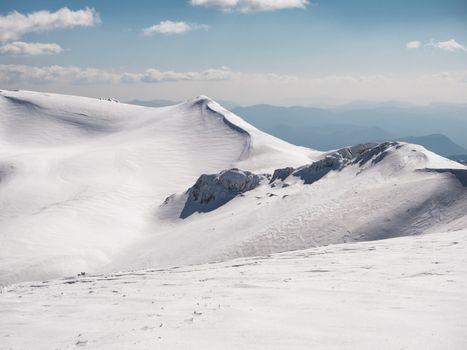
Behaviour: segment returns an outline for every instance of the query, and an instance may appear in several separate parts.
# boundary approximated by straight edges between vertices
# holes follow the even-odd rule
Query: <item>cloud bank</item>
[[[0,83],[9,84],[45,84],[54,83],[79,84],[115,84],[122,83],[126,84],[133,83],[157,83],[183,81],[211,81],[234,80],[246,79],[254,77],[260,77],[271,80],[289,80],[294,78],[290,76],[271,74],[255,74],[238,72],[234,71],[227,67],[212,68],[201,71],[184,72],[174,71],[163,71],[158,69],[152,68],[139,73],[107,71],[93,68],[67,67],[55,65],[54,66],[38,67],[31,66],[10,64],[11,65],[0,65]]]
[[[67,28],[71,28],[79,26],[86,27],[93,26],[100,22],[99,14],[94,9],[89,8],[74,11],[64,7],[55,12],[46,11],[46,10],[25,14],[14,11],[4,16],[0,16],[0,41],[15,40],[19,39],[24,35],[28,33],[46,31],[54,29]]]
[[[52,43],[29,43],[18,41],[16,41],[0,46],[0,55],[13,56],[26,56],[45,55],[49,55],[61,53],[63,49],[60,45]]]
[[[264,11],[271,11],[287,9],[295,9],[293,8],[304,9],[309,4],[309,0],[191,0],[190,3],[194,6],[201,6],[217,8],[223,11],[237,11],[243,13],[248,13]]]
[[[214,68],[198,71],[166,71],[154,68],[139,72],[122,72],[89,68],[54,66],[37,67],[11,64],[13,65],[0,65],[0,87],[12,89],[27,89],[98,97],[110,95],[121,100],[136,98],[152,98],[156,95],[166,99],[179,100],[202,94],[209,95],[219,99],[231,100],[245,104],[265,103],[286,105],[347,103],[355,100],[376,101],[398,100],[416,103],[450,102],[467,103],[467,71],[450,71],[418,75],[346,75],[302,76],[298,77],[268,73],[239,72],[226,67]]]

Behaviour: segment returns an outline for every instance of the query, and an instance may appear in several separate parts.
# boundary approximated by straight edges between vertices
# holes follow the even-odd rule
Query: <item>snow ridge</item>
[[[231,121],[228,116],[228,112],[224,109],[216,102],[210,98],[204,95],[200,95],[191,102],[193,107],[198,107],[202,110],[205,110],[219,117],[224,123],[226,125],[233,130],[246,137],[244,149],[240,155],[239,160],[246,159],[252,147],[251,134],[245,129]]]
[[[238,196],[242,196],[245,192],[253,190],[260,185],[263,179],[269,180],[268,184],[272,189],[277,186],[286,187],[291,186],[286,181],[292,177],[302,180],[303,185],[310,185],[320,180],[332,172],[339,172],[348,167],[356,166],[355,175],[359,175],[363,171],[375,166],[391,154],[401,158],[405,157],[406,150],[402,150],[405,144],[398,142],[384,142],[379,144],[375,143],[367,143],[344,148],[327,153],[323,158],[312,163],[295,168],[289,167],[275,169],[272,175],[267,173],[257,174],[235,168],[222,171],[217,174],[201,175],[193,186],[188,189],[185,196],[172,195],[165,200],[163,205],[173,205],[174,201],[179,200],[186,201],[180,214],[180,218],[184,219],[196,212],[201,213],[207,213],[219,208]],[[452,174],[465,188],[467,181],[467,170],[459,169],[436,169],[423,168],[414,170],[421,171]],[[423,153],[421,158],[427,158]],[[417,152],[413,148],[410,152]]]
[[[89,273],[202,263],[338,243],[467,228],[467,189],[462,184],[464,166],[434,154],[420,146],[402,143],[387,143],[379,145],[359,145],[329,152],[321,152],[293,145],[261,132],[204,95],[178,105],[160,108],[141,107],[106,100],[26,91],[10,91],[0,90],[0,285],[70,275],[85,271]],[[437,169],[441,171],[419,171],[424,169]]]

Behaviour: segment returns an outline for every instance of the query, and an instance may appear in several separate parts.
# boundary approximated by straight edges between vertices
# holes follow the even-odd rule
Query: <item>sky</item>
[[[467,103],[467,0],[437,0],[385,1],[363,0],[173,0],[141,1],[30,1],[0,0],[0,88],[44,91],[123,100],[139,99],[144,100],[160,99],[183,100],[202,94],[218,99],[244,104],[266,103],[284,105],[334,105],[358,101],[402,101],[415,104],[446,103]]]

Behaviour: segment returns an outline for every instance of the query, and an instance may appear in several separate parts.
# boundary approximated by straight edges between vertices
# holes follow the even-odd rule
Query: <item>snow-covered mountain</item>
[[[175,106],[152,108],[124,104],[113,101],[22,91],[2,91],[0,96],[0,284],[29,280],[36,280],[85,272],[101,272],[210,262],[352,241],[369,240],[433,232],[467,229],[467,167],[439,156],[417,145],[393,142],[361,145],[325,152],[294,146],[260,131],[208,98],[202,96]]]

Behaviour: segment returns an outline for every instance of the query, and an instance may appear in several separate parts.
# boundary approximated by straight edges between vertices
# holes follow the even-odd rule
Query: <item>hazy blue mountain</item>
[[[372,141],[386,140],[395,138],[395,136],[380,127],[371,125],[357,125],[349,123],[343,118],[339,118],[337,114],[333,111],[324,109],[307,107],[280,107],[265,105],[257,105],[249,107],[239,107],[234,109],[234,112],[242,117],[250,123],[264,131],[287,141],[299,145],[324,150],[339,148],[350,145]]]
[[[455,143],[449,138],[442,134],[430,134],[432,135],[420,136],[412,136],[401,138],[398,140],[411,143],[419,144],[432,151],[444,156],[449,156],[467,154],[467,149],[464,148]]]
[[[459,155],[454,155],[447,157],[450,159],[458,161],[465,165],[467,165],[467,154],[463,154]]]
[[[295,144],[322,150],[334,149],[365,142],[392,140],[397,140],[420,144],[437,153],[446,156],[455,156],[459,159],[464,159],[467,151],[467,105],[435,104],[428,106],[413,106],[398,102],[373,103],[357,102],[334,108],[302,107],[298,106],[290,107],[274,106],[264,104],[242,107],[233,102],[219,100],[220,104],[229,109],[263,131]],[[173,105],[180,101],[162,100],[131,100],[126,103],[152,107],[157,107]]]
[[[234,108],[232,111],[257,127],[269,133],[293,143],[319,149],[331,149],[362,142],[377,140],[398,139],[411,135],[416,137],[434,134],[441,134],[445,135],[463,148],[467,148],[467,105],[441,104],[435,104],[427,106],[411,106],[398,103],[372,104],[371,105],[351,104],[337,108],[291,107],[283,107],[267,105],[258,105]]]
[[[179,102],[168,100],[139,100],[135,99],[135,100],[126,101],[126,103],[148,107],[162,107],[174,105],[178,103],[180,103]]]

